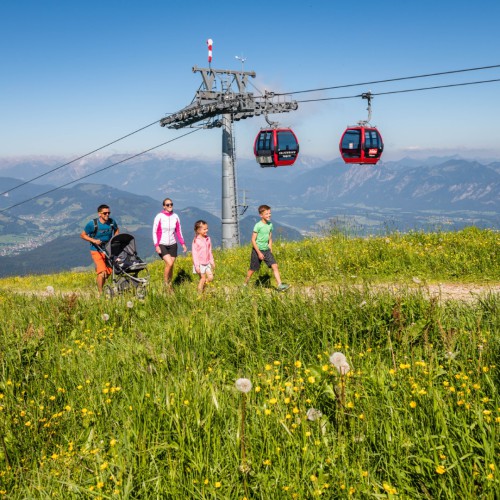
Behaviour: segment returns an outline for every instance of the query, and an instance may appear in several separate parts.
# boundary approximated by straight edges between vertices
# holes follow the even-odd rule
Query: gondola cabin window
[[[359,158],[361,155],[361,130],[349,130],[346,131],[342,140],[341,148],[343,157],[346,158]]]

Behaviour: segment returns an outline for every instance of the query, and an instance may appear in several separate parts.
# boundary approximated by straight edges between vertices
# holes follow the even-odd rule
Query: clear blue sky
[[[212,68],[241,69],[237,56],[246,57],[245,68],[258,74],[252,81],[256,88],[285,92],[500,64],[500,0],[422,0],[414,3],[402,0],[366,1],[309,0],[237,2],[93,0],[0,0],[0,42],[2,47],[0,89],[0,156],[39,155],[79,156],[180,109],[189,104],[201,82],[200,74],[192,72],[192,66],[207,67],[207,38],[214,40]],[[500,109],[500,82],[481,85],[374,97],[372,123],[378,126],[386,142],[385,160],[412,154],[500,157],[500,140],[497,123]],[[338,158],[338,140],[346,126],[366,117],[366,102],[358,98],[301,104],[297,112],[270,117],[294,128],[299,138],[302,153],[327,159]],[[295,96],[297,100],[318,97],[352,96],[371,89],[373,93],[500,78],[500,68],[490,70]],[[215,157],[220,156],[221,132],[217,129],[199,132],[161,148],[158,152]],[[182,134],[157,125],[111,147],[105,153],[136,153]],[[238,157],[250,157],[254,138],[264,119],[256,118],[235,124]]]

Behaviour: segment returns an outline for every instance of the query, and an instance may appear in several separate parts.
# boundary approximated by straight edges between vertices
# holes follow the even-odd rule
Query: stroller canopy
[[[118,257],[121,253],[125,251],[129,255],[136,255],[137,253],[135,238],[131,234],[123,233],[119,233],[111,238],[105,245],[104,249],[106,253],[109,257]]]
[[[135,239],[132,235],[125,233],[121,233],[112,237],[110,241],[105,244],[104,251],[114,270],[118,273],[127,273],[136,272],[146,268],[146,263],[137,255]]]

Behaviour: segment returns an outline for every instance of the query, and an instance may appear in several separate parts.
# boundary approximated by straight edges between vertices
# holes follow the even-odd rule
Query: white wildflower
[[[252,384],[250,380],[246,378],[240,378],[238,379],[237,379],[235,384],[237,389],[241,392],[246,393],[250,392],[252,388]]]
[[[131,309],[132,307],[133,309],[133,303],[132,301],[128,301],[126,304],[127,308]]]
[[[322,417],[322,413],[320,410],[313,408],[309,408],[306,414],[308,420],[311,421],[315,421]]]

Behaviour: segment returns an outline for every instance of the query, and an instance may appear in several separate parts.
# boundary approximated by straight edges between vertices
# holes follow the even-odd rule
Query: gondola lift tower
[[[237,188],[233,123],[240,120],[262,115],[288,112],[298,109],[298,103],[293,100],[281,98],[267,91],[262,95],[257,96],[247,90],[248,79],[256,76],[256,72],[243,70],[243,59],[239,58],[242,63],[242,71],[215,69],[211,68],[213,40],[208,39],[208,68],[193,67],[191,71],[200,73],[202,82],[191,103],[183,109],[160,120],[161,126],[174,129],[190,127],[200,123],[203,128],[221,127],[222,131],[222,203],[221,207],[222,225],[222,248],[231,248],[239,245],[239,234]]]

